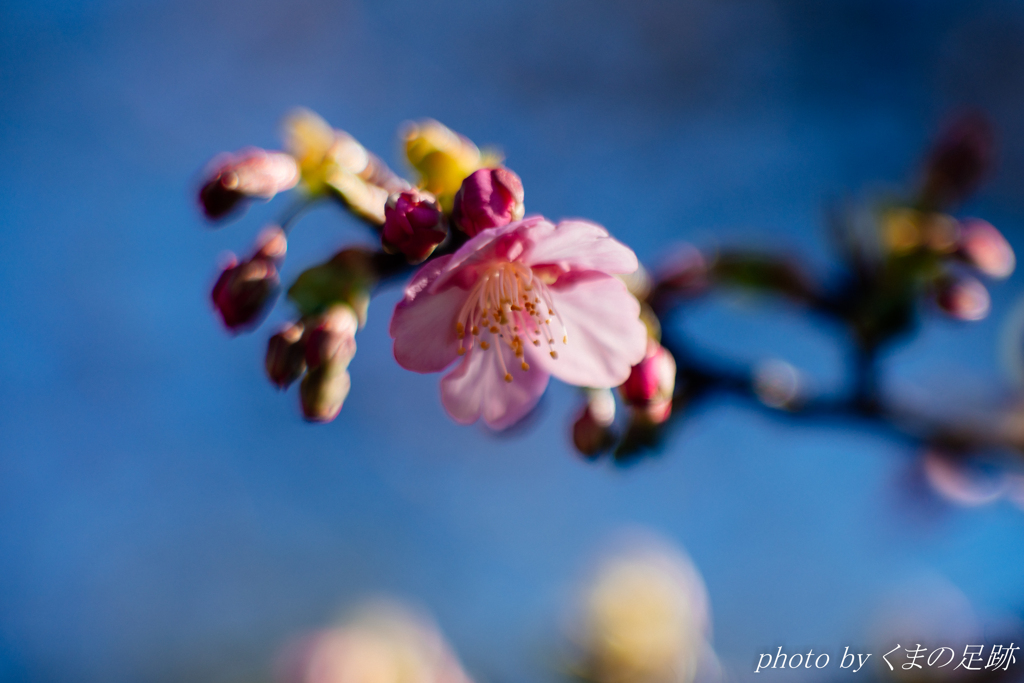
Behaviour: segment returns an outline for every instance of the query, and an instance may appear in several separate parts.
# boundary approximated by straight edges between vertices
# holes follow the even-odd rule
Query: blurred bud
[[[337,305],[330,308],[327,312],[310,322],[304,337],[305,361],[312,369],[328,364],[339,364],[346,368],[356,353],[355,335],[359,325],[358,319],[354,311],[347,305]]]
[[[370,155],[362,145],[347,133],[333,129],[324,119],[312,111],[300,108],[289,113],[282,124],[286,150],[297,160],[302,179],[313,194],[321,191],[328,178],[338,170],[353,174],[359,174],[365,170],[370,160]]]
[[[687,557],[665,544],[646,538],[631,538],[626,547],[605,560],[584,590],[574,635],[582,655],[580,664],[586,679],[602,683],[688,683],[698,679],[716,680],[717,660],[710,645],[710,625],[707,593],[699,573]]]
[[[990,309],[990,297],[988,291],[982,283],[972,276],[958,275],[940,279],[936,287],[935,299],[939,308],[954,318],[965,321],[977,321],[986,317]]]
[[[280,283],[277,267],[285,255],[287,244],[285,233],[276,225],[264,230],[258,239],[258,250],[249,260],[239,263],[233,256],[230,265],[222,271],[212,291],[212,301],[221,316],[225,326],[234,331],[256,324],[275,295]]]
[[[397,603],[378,601],[363,606],[340,626],[314,633],[291,644],[278,660],[278,680],[282,683],[470,683],[459,662],[433,624]]]
[[[896,207],[885,211],[881,219],[881,226],[883,234],[883,240],[888,250],[893,253],[902,254],[922,248],[938,253],[950,253],[956,249],[959,235],[959,226],[955,219],[945,213],[931,212],[924,212],[904,207]]]
[[[594,457],[614,444],[616,436],[612,427],[615,415],[615,399],[611,391],[607,389],[593,389],[587,391],[587,402],[575,420],[572,432],[573,442],[578,452],[587,457]]]
[[[637,408],[653,408],[650,415],[656,424],[665,421],[671,410],[671,402],[675,386],[676,364],[671,354],[655,340],[649,338],[646,356],[639,364],[633,367],[630,375],[620,388],[620,392],[625,402]]]
[[[248,148],[237,153],[221,155],[212,161],[207,177],[199,193],[199,201],[207,217],[212,220],[222,219],[232,212],[244,200],[256,197],[270,199],[279,192],[293,188],[299,180],[299,169],[293,156],[279,152],[270,152],[257,148]]]
[[[379,279],[375,263],[375,252],[361,247],[349,247],[338,252],[328,261],[304,271],[288,290],[288,297],[305,316],[319,315],[335,304],[343,304],[350,307],[357,315],[361,327],[365,322],[371,293]]]
[[[291,112],[284,121],[283,132],[286,148],[298,162],[304,184],[313,195],[329,190],[357,215],[376,225],[384,223],[384,206],[389,194],[409,188],[409,183],[392,171],[381,159],[369,152],[347,132],[334,129],[316,113],[305,109],[298,109]]]
[[[631,273],[621,274],[615,276],[626,285],[628,291],[640,301],[644,301],[651,293],[653,286],[653,281],[649,272],[642,264],[639,264],[637,269]]]
[[[970,219],[962,223],[959,247],[959,252],[964,259],[984,275],[995,278],[1007,278],[1015,269],[1015,255],[1010,245],[1000,231],[986,221],[978,219]]]
[[[306,369],[305,350],[302,340],[304,329],[303,323],[291,323],[269,339],[265,363],[266,372],[268,377],[274,385],[281,389],[285,389],[301,376]]]
[[[304,359],[308,369],[300,388],[300,397],[304,415],[308,421],[329,422],[337,417],[350,389],[350,378],[347,368],[356,352],[355,334],[359,326],[359,321],[354,311],[348,305],[335,305],[309,323],[302,340],[304,348]]]
[[[758,363],[754,370],[753,377],[753,389],[759,400],[766,405],[776,408],[792,409],[799,402],[801,390],[800,376],[796,369],[785,361],[774,359]]]
[[[1001,471],[990,468],[986,469],[978,463],[935,449],[928,449],[922,456],[921,465],[926,480],[935,492],[947,501],[958,505],[971,507],[990,503],[1000,498],[1006,489],[1006,481]]]
[[[333,363],[328,363],[318,367],[309,369],[301,382],[300,396],[303,413],[306,419],[313,422],[330,422],[337,417],[350,390],[350,377],[345,366]]]
[[[926,163],[924,184],[922,190],[922,200],[928,207],[943,207],[958,203],[971,194],[977,187],[992,164],[994,153],[994,137],[990,124],[983,116],[975,114],[963,117],[957,121],[942,134],[932,150]]]
[[[427,119],[416,123],[409,123],[404,131],[405,149],[408,160],[421,177],[421,186],[436,196],[443,210],[447,213],[452,210],[455,195],[459,190],[465,178],[482,167],[500,163],[498,156],[485,154],[469,139],[456,133],[434,120]]]
[[[659,399],[642,406],[633,406],[631,425],[639,428],[654,427],[662,424],[668,420],[671,415],[674,402],[670,399]]]
[[[466,177],[455,197],[452,215],[453,223],[471,238],[484,229],[503,226],[522,218],[524,214],[524,192],[521,180],[515,173],[504,167],[479,169]]]
[[[389,253],[401,252],[411,263],[419,263],[425,260],[447,236],[447,228],[444,221],[444,216],[435,198],[428,193],[413,189],[391,195],[385,207],[385,221],[382,233],[382,244]]]

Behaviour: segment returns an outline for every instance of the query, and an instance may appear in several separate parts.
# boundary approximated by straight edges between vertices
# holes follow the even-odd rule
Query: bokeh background
[[[193,198],[199,171],[213,154],[251,144],[274,148],[281,114],[294,105],[309,106],[400,167],[395,132],[403,120],[431,115],[480,143],[497,143],[525,182],[528,211],[600,221],[652,264],[675,242],[755,245],[790,251],[823,273],[833,262],[821,225],[825,207],[913,181],[924,149],[951,113],[974,106],[990,114],[1002,142],[998,171],[965,213],[986,217],[1024,250],[1024,2],[926,0],[438,0],[248,0],[123,0],[15,2],[0,1],[0,644],[0,679],[14,681],[264,681],[279,645],[296,633],[323,625],[365,594],[397,594],[431,612],[473,676],[491,683],[558,681],[558,638],[567,593],[613,530],[640,525],[687,549],[708,584],[718,655],[732,680],[751,680],[757,654],[777,648],[832,652],[870,641],[887,608],[966,603],[987,634],[1013,623],[1024,604],[1024,513],[1007,502],[962,511],[921,495],[904,449],[876,435],[834,427],[798,428],[723,400],[707,405],[682,424],[662,456],[626,469],[584,462],[572,453],[567,432],[577,399],[570,388],[554,384],[529,428],[501,437],[450,422],[437,398],[437,377],[409,374],[393,362],[386,326],[399,289],[376,298],[352,368],[353,389],[339,419],[326,427],[303,424],[293,395],[274,392],[261,373],[266,331],[232,339],[220,329],[207,301],[221,251],[244,250],[281,204],[256,205],[243,220],[215,232],[204,226]],[[985,409],[1015,391],[1005,358],[1024,350],[1001,334],[1024,281],[1018,275],[993,289],[993,316],[972,326],[931,318],[917,337],[885,358],[891,392],[939,408]],[[775,356],[796,364],[818,388],[840,385],[845,356],[832,331],[777,304],[716,296],[693,307],[682,324],[701,344],[747,362]],[[339,211],[325,206],[308,215],[294,235],[284,270],[286,281],[346,241],[369,241],[366,231]],[[290,314],[282,305],[267,325]]]

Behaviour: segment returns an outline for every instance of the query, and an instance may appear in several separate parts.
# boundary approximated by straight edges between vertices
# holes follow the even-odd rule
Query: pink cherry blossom
[[[453,419],[467,425],[482,417],[489,427],[502,430],[525,416],[541,398],[551,374],[569,384],[606,389],[622,384],[645,355],[648,332],[639,319],[640,304],[614,275],[631,273],[639,267],[635,254],[596,224],[579,220],[562,221],[557,226],[539,216],[530,218],[479,232],[455,253],[431,260],[416,273],[394,312],[390,327],[396,360],[404,368],[423,373],[440,372],[461,357],[461,361],[441,381],[442,402]]]

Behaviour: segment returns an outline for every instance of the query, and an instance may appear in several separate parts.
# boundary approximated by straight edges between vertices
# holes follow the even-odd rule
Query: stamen
[[[536,277],[531,268],[518,262],[495,262],[478,271],[478,276],[456,318],[456,330],[459,341],[458,355],[465,355],[467,350],[463,347],[462,338],[468,338],[470,350],[474,343],[479,343],[481,351],[489,351],[493,344],[498,355],[499,368],[506,382],[514,381],[506,366],[503,347],[507,347],[519,362],[522,371],[529,371],[529,364],[525,358],[525,345],[528,340],[534,347],[540,347],[544,341],[549,347],[549,355],[556,360],[558,356],[553,347],[560,331],[563,343],[568,344],[567,329],[555,309],[551,295],[544,281]],[[482,332],[492,335],[492,340],[477,339]],[[554,329],[556,322],[559,329]]]

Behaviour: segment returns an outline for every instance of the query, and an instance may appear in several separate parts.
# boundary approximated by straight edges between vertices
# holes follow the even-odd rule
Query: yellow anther
[[[465,330],[463,323],[459,322],[456,322],[456,329],[457,335],[461,337],[464,334]]]
[[[489,329],[490,332],[496,334],[501,330],[498,326],[491,326]]]
[[[567,335],[564,335],[563,338],[563,344],[567,344]]]
[[[521,365],[521,369],[524,371],[528,371],[529,369],[529,365],[524,360]]]
[[[535,346],[540,346],[540,340],[536,339],[532,341]]]
[[[477,326],[474,325],[471,330],[472,335],[477,335],[479,334],[479,330]]]
[[[551,350],[550,355],[553,359],[557,359],[557,353],[556,351],[552,351]]]
[[[482,341],[481,340],[480,345],[483,350],[487,350],[490,348],[490,344],[486,341]]]
[[[463,347],[459,347],[457,351],[457,353],[460,357],[461,356],[465,354],[465,350]]]
[[[506,373],[504,378],[506,382],[510,383],[513,381],[513,377],[510,373]]]

